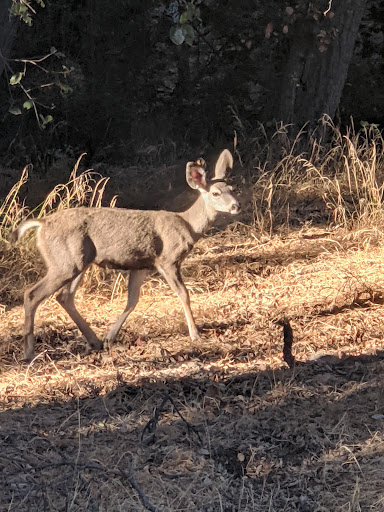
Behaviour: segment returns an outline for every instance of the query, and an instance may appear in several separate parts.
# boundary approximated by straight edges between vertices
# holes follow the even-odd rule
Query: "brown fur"
[[[219,212],[238,213],[238,204],[225,182],[207,182],[203,160],[187,163],[186,175],[188,184],[201,192],[198,200],[185,212],[130,210],[110,208],[78,208],[59,211],[40,220],[27,220],[11,236],[16,240],[32,227],[37,228],[37,244],[47,267],[47,274],[37,283],[25,292],[24,356],[28,361],[34,357],[34,338],[33,333],[35,312],[42,300],[60,289],[57,299],[75,322],[86,339],[90,350],[101,349],[102,344],[94,332],[78,312],[74,304],[74,295],[85,271],[93,263],[102,266],[131,271],[128,288],[128,301],[126,309],[107,335],[107,342],[113,341],[125,320],[137,304],[141,284],[148,272],[156,270],[160,272],[181,300],[185,313],[191,338],[198,339],[198,331],[191,311],[188,292],[180,276],[180,265],[195,243],[212,223]],[[215,179],[223,179],[227,167],[232,167],[232,155],[225,149],[216,164]]]

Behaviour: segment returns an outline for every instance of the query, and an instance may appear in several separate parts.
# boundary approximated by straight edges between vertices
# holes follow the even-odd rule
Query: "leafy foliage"
[[[185,1],[182,3],[184,11],[179,15],[180,3],[176,0],[174,0],[170,5],[167,12],[172,16],[172,20],[177,23],[170,28],[170,39],[174,44],[179,45],[184,42],[191,47],[195,39],[195,31],[193,25],[195,21],[201,22],[199,5],[202,3],[202,0],[195,0]]]
[[[40,7],[44,8],[45,4],[44,0],[12,0],[13,2],[10,11],[11,16],[18,18],[28,25],[31,26],[33,22],[33,17],[36,13],[33,3],[37,3]]]
[[[9,61],[9,67],[1,79],[0,98],[0,120],[3,136],[0,142],[0,154],[7,152],[9,145],[17,143],[18,151],[9,153],[8,163],[13,165],[31,160],[47,169],[57,149],[76,148],[75,152],[87,151],[93,158],[154,164],[184,156],[198,147],[198,153],[215,144],[230,144],[236,134],[238,144],[242,144],[244,134],[253,133],[261,121],[268,131],[275,126],[273,119],[278,118],[284,86],[284,72],[293,39],[302,37],[303,22],[310,22],[321,54],[325,55],[333,36],[327,27],[332,27],[332,8],[324,19],[330,1],[324,0],[315,4],[302,0],[292,3],[287,0],[266,2],[250,0],[224,3],[220,0],[115,0],[106,7],[102,0],[86,3],[70,0],[49,3],[35,16],[29,7],[41,9],[39,2],[31,1],[27,4],[18,0],[13,9],[24,7],[33,18],[33,27],[20,23],[13,56],[28,55],[27,59]],[[360,48],[369,48],[369,56],[360,51],[352,65],[340,110],[341,121],[346,121],[355,113],[368,122],[380,123],[384,97],[376,86],[376,92],[367,97],[363,88],[364,76],[374,76],[374,83],[378,83],[383,43],[379,41],[382,28],[370,32],[365,20],[366,33],[360,33]],[[382,10],[369,11],[369,20],[381,19]],[[36,121],[45,129],[36,131]],[[361,101],[353,94],[357,87]],[[40,63],[41,55],[50,57]]]
[[[60,82],[60,77],[65,76],[66,71],[55,71],[55,80],[50,83],[38,83],[32,87],[24,85],[23,80],[27,77],[33,68],[37,67],[47,75],[52,75],[54,70],[43,67],[43,63],[48,59],[54,55],[60,59],[65,55],[57,51],[55,47],[51,47],[50,52],[42,57],[34,58],[14,59],[12,63],[22,66],[23,70],[12,74],[9,80],[9,84],[19,90],[21,96],[19,100],[16,99],[16,95],[13,95],[13,101],[8,113],[15,115],[21,115],[23,110],[28,111],[32,109],[34,113],[38,126],[43,130],[48,124],[54,120],[51,114],[42,115],[41,108],[52,110],[55,108],[54,104],[48,107],[44,107],[38,97],[44,98],[45,95],[42,89],[55,86],[59,88],[62,93],[67,93],[72,91],[71,87]],[[12,66],[8,62],[8,69],[12,71]],[[22,109],[17,105],[22,103]]]

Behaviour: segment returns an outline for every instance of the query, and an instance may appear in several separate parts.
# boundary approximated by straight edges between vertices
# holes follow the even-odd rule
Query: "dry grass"
[[[382,479],[384,468],[384,394],[382,388],[384,375],[383,338],[384,286],[383,233],[373,225],[381,214],[372,208],[353,215],[345,208],[348,189],[356,202],[357,188],[349,188],[348,175],[340,170],[331,177],[322,168],[322,179],[311,181],[312,198],[329,183],[339,182],[342,200],[334,204],[328,225],[285,229],[284,235],[271,232],[271,220],[277,223],[272,199],[280,188],[274,181],[269,213],[257,214],[266,227],[262,233],[259,222],[248,225],[235,224],[200,241],[185,263],[183,271],[202,336],[200,343],[190,343],[181,306],[163,282],[155,276],[145,284],[137,310],[131,315],[117,343],[108,351],[83,357],[83,343],[76,328],[52,297],[39,308],[36,323],[38,357],[29,365],[22,364],[22,307],[19,300],[26,281],[34,280],[42,269],[28,257],[33,246],[28,240],[12,249],[3,238],[1,252],[0,404],[2,408],[0,468],[0,510],[19,511],[64,510],[139,511],[146,496],[148,510],[213,512],[220,511],[383,512],[384,506]],[[120,274],[92,272],[78,296],[79,307],[101,337],[124,306],[125,280]],[[277,321],[288,317],[294,332],[295,367],[289,370],[282,361],[282,330]],[[346,213],[342,225],[332,212],[341,206]],[[144,428],[153,417],[159,417],[153,434]],[[258,182],[253,189],[255,197],[269,192]],[[294,179],[288,192],[306,186]]]
[[[245,143],[247,151],[255,145],[252,170],[249,177],[254,183],[252,197],[246,199],[253,206],[249,213],[260,231],[272,233],[283,225],[287,228],[293,225],[299,225],[304,221],[315,223],[329,223],[349,229],[374,226],[383,224],[384,150],[383,137],[374,125],[356,133],[352,124],[344,137],[329,119],[325,117],[321,129],[326,129],[329,143],[320,145],[317,139],[306,133],[304,128],[293,142],[288,139],[286,127],[282,127],[268,140],[266,136],[265,145],[261,146],[258,138],[253,145],[248,139]],[[305,150],[300,150],[304,134],[309,141],[305,145]]]

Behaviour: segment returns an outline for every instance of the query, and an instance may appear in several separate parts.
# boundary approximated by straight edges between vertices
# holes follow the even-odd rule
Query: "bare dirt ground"
[[[29,365],[22,363],[22,282],[13,298],[2,288],[0,340],[0,511],[115,511],[284,512],[384,512],[384,304],[383,238],[379,231],[367,229],[352,233],[326,229],[308,229],[262,239],[252,228],[238,225],[202,240],[185,263],[183,274],[191,292],[192,306],[203,336],[199,343],[189,341],[181,306],[163,282],[155,277],[145,285],[139,305],[127,322],[118,342],[108,351],[83,357],[84,344],[78,331],[53,298],[45,302],[38,311],[36,326],[38,357]],[[78,305],[101,337],[124,306],[123,281],[110,274],[89,282],[78,294]],[[289,369],[282,359],[283,336],[279,319],[288,319],[293,330],[296,365]]]

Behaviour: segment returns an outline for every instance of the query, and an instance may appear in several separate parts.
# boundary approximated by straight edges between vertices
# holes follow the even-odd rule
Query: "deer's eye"
[[[212,191],[212,195],[215,197],[217,197],[221,195],[221,193],[216,191],[214,191],[213,193]]]

